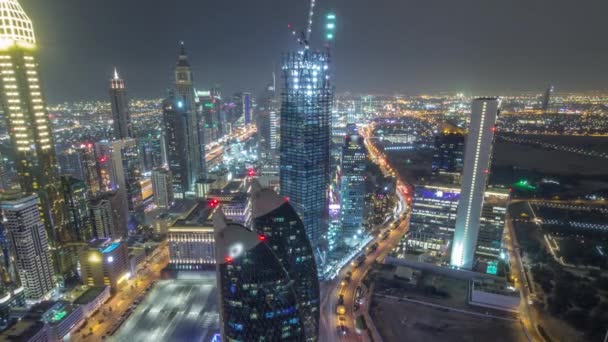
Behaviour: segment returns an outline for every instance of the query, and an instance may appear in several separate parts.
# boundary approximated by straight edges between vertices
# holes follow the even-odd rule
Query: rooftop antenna
[[[305,38],[306,42],[310,41],[310,37],[312,30],[312,26],[314,13],[314,9],[316,2],[316,0],[311,0],[310,3],[310,7],[308,17],[307,28]],[[305,45],[308,46],[308,44]]]

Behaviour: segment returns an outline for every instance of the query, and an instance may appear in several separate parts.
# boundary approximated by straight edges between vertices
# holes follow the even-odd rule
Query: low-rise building
[[[81,267],[81,277],[86,286],[109,286],[114,294],[121,283],[130,277],[130,273],[127,244],[121,241],[115,241],[109,239],[97,239],[90,241],[88,247],[80,251],[79,256]]]
[[[73,304],[81,306],[84,314],[86,318],[87,318],[94,314],[110,297],[110,288],[107,286],[100,287],[92,287],[88,289],[77,298],[74,300]]]
[[[469,304],[503,311],[507,311],[517,313],[520,303],[520,292],[510,284],[504,281],[489,279],[473,279],[470,283],[470,295]]]

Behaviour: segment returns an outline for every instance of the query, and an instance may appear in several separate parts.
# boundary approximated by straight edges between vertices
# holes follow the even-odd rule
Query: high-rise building
[[[554,91],[554,87],[551,85],[550,85],[545,92],[543,97],[542,100],[541,108],[543,112],[544,113],[545,113],[550,109],[551,101],[551,97]]]
[[[251,94],[247,92],[244,92],[240,94],[242,95],[243,114],[245,125],[248,125],[252,123],[252,103]]]
[[[276,86],[273,73],[273,83],[269,85],[259,99],[257,106],[256,125],[259,138],[258,148],[259,154],[259,159],[274,164],[278,162],[279,116],[280,105],[276,90]]]
[[[306,336],[303,319],[294,289],[295,282],[291,279],[272,249],[265,241],[265,237],[249,230],[242,225],[228,221],[219,210],[214,217],[218,287],[220,294],[220,315],[222,340],[233,341],[306,341]]]
[[[462,171],[464,156],[465,136],[464,131],[455,127],[444,127],[435,137],[435,147],[432,162],[432,171],[435,173],[461,173]]]
[[[60,171],[61,171],[61,175],[66,175],[71,176],[78,179],[84,179],[84,174],[83,165],[80,154],[76,149],[69,148],[59,153],[57,157]]]
[[[462,180],[462,188],[457,213],[454,237],[451,255],[451,265],[459,268],[472,269],[479,230],[481,214],[487,182],[487,178],[490,166],[496,121],[499,109],[499,101],[495,98],[478,98],[473,101],[468,136],[466,144]]]
[[[3,225],[6,230],[15,259],[15,263],[19,277],[25,289],[26,298],[35,301],[41,300],[51,292],[55,285],[53,277],[54,273],[47,233],[41,219],[38,203],[39,199],[37,195],[18,195],[13,199],[7,200],[0,203],[3,219]]]
[[[329,180],[330,116],[333,96],[329,76],[329,53],[315,52],[306,49],[286,54],[283,59],[283,83],[281,110],[280,155],[280,183],[281,195],[288,198],[304,223],[309,238],[314,247],[319,243],[327,224],[328,203],[327,196]]]
[[[68,229],[72,235],[72,241],[89,241],[93,236],[89,219],[89,210],[87,206],[87,189],[85,184],[83,181],[70,176],[61,176],[62,191],[68,212],[67,221]]]
[[[7,191],[12,187],[12,178],[9,172],[8,166],[6,162],[6,161],[0,153],[0,193]]]
[[[124,216],[126,213],[123,200],[116,192],[102,192],[89,199],[87,205],[90,212],[91,229],[94,236],[98,238],[111,238],[115,239],[126,238],[128,229],[127,226],[127,218]]]
[[[494,262],[500,259],[501,254],[504,250],[502,242],[505,224],[506,213],[508,205],[509,193],[492,190],[485,193],[484,201],[480,223],[477,245],[475,253],[478,261],[483,261]]]
[[[448,245],[452,241],[456,218],[458,203],[460,196],[460,189],[453,187],[426,185],[415,185],[412,204],[412,212],[410,222],[410,230],[404,242],[403,250],[420,250],[427,252],[445,253]]]
[[[154,202],[158,208],[167,209],[171,208],[174,201],[173,194],[173,189],[172,182],[171,171],[164,168],[157,168],[152,171],[152,181],[154,197]]]
[[[120,78],[116,69],[114,69],[114,74],[110,82],[110,88],[109,90],[112,110],[114,134],[114,138],[118,140],[132,138],[132,129],[131,118],[124,80]]]
[[[129,266],[128,250],[126,242],[118,241],[114,241],[109,238],[98,238],[89,242],[88,247],[80,250],[79,255],[83,283],[89,286],[109,286],[111,290],[114,294],[121,284],[130,277]]]
[[[366,191],[365,180],[367,157],[365,147],[363,143],[363,138],[357,134],[350,134],[346,136],[342,150],[341,170],[340,181],[340,211],[341,235],[340,240],[347,245],[351,247],[356,246],[364,238],[363,231],[364,215]]]
[[[253,230],[259,234],[274,253],[292,281],[301,321],[303,324],[307,341],[318,341],[318,332],[320,312],[319,308],[320,304],[319,283],[317,275],[317,268],[312,246],[308,238],[302,221],[290,203],[269,188],[262,189],[258,183],[254,181],[252,188],[253,209],[252,213],[253,219]]]
[[[65,213],[58,178],[56,159],[50,120],[46,110],[39,73],[38,52],[33,26],[31,21],[17,0],[0,0],[0,12],[2,16],[0,23],[0,71],[0,104],[3,109],[3,115],[7,121],[7,126],[16,161],[17,179],[23,191],[27,193],[37,192],[41,201],[42,219],[51,240],[60,241],[63,237]]]
[[[117,185],[117,195],[124,196],[129,214],[129,225],[143,221],[143,204],[141,182],[143,178],[137,145],[135,139],[112,140],[112,153],[111,157],[113,174],[113,183]]]
[[[86,182],[85,183],[90,194],[94,194],[101,191],[100,178],[101,180],[100,172],[95,153],[94,145],[91,143],[82,143],[76,150],[80,155],[80,160],[82,164],[82,168],[84,177],[82,180]]]
[[[194,192],[196,181],[207,176],[204,143],[201,126],[201,114],[197,111],[192,76],[192,71],[183,44],[182,45],[175,72],[176,92],[170,94],[168,98],[163,101],[163,117],[164,131],[163,135],[168,166],[173,175],[174,191],[176,198],[183,198],[187,192]]]

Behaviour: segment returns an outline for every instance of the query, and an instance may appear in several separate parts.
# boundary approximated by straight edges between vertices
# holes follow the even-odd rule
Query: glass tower
[[[340,187],[340,203],[341,241],[352,247],[356,245],[361,241],[362,235],[363,216],[365,207],[365,194],[366,151],[363,142],[363,138],[357,134],[346,135],[342,153]]]
[[[116,69],[115,68],[113,77],[110,81],[110,97],[112,109],[114,133],[114,137],[119,140],[122,139],[132,138],[131,115],[130,117],[129,107],[124,80],[120,78]]]
[[[42,219],[52,241],[68,240],[69,236],[64,230],[65,210],[58,177],[57,166],[50,121],[46,109],[40,81],[37,47],[32,22],[16,0],[0,0],[0,106],[6,119],[11,142],[15,155],[19,183],[23,191],[27,193],[37,192],[41,201]]]
[[[459,201],[451,256],[451,265],[459,268],[472,269],[479,231],[485,192],[491,159],[495,128],[499,107],[499,101],[495,98],[480,98],[474,100],[472,104],[471,117],[468,136],[466,144],[462,180],[462,188]]]
[[[301,318],[304,325],[307,341],[314,341],[318,340],[319,310],[319,282],[317,276],[317,269],[312,247],[307,236],[302,222],[289,202],[270,189],[262,189],[256,180],[252,185],[253,215],[253,230],[264,237],[264,241],[273,251],[293,282],[293,287],[295,292]]]
[[[317,246],[325,229],[327,218],[327,195],[329,179],[330,120],[333,97],[329,74],[329,54],[322,52],[312,52],[307,49],[302,49],[298,51],[286,54],[283,59],[282,68],[283,87],[281,108],[280,157],[280,187],[282,196],[287,197],[303,222],[308,236],[313,246]]]
[[[298,309],[297,298],[293,282],[270,245],[264,242],[265,237],[249,230],[240,224],[229,222],[222,213],[218,212],[214,218],[218,288],[220,292],[220,309],[222,340],[229,341],[305,341],[305,334],[301,313]]]

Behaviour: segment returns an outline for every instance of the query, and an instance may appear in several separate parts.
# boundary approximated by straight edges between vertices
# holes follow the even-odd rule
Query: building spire
[[[118,80],[119,78],[118,71],[117,73],[117,69],[118,68],[114,67],[114,80]]]
[[[180,41],[180,56],[186,56],[185,45],[184,41]]]

